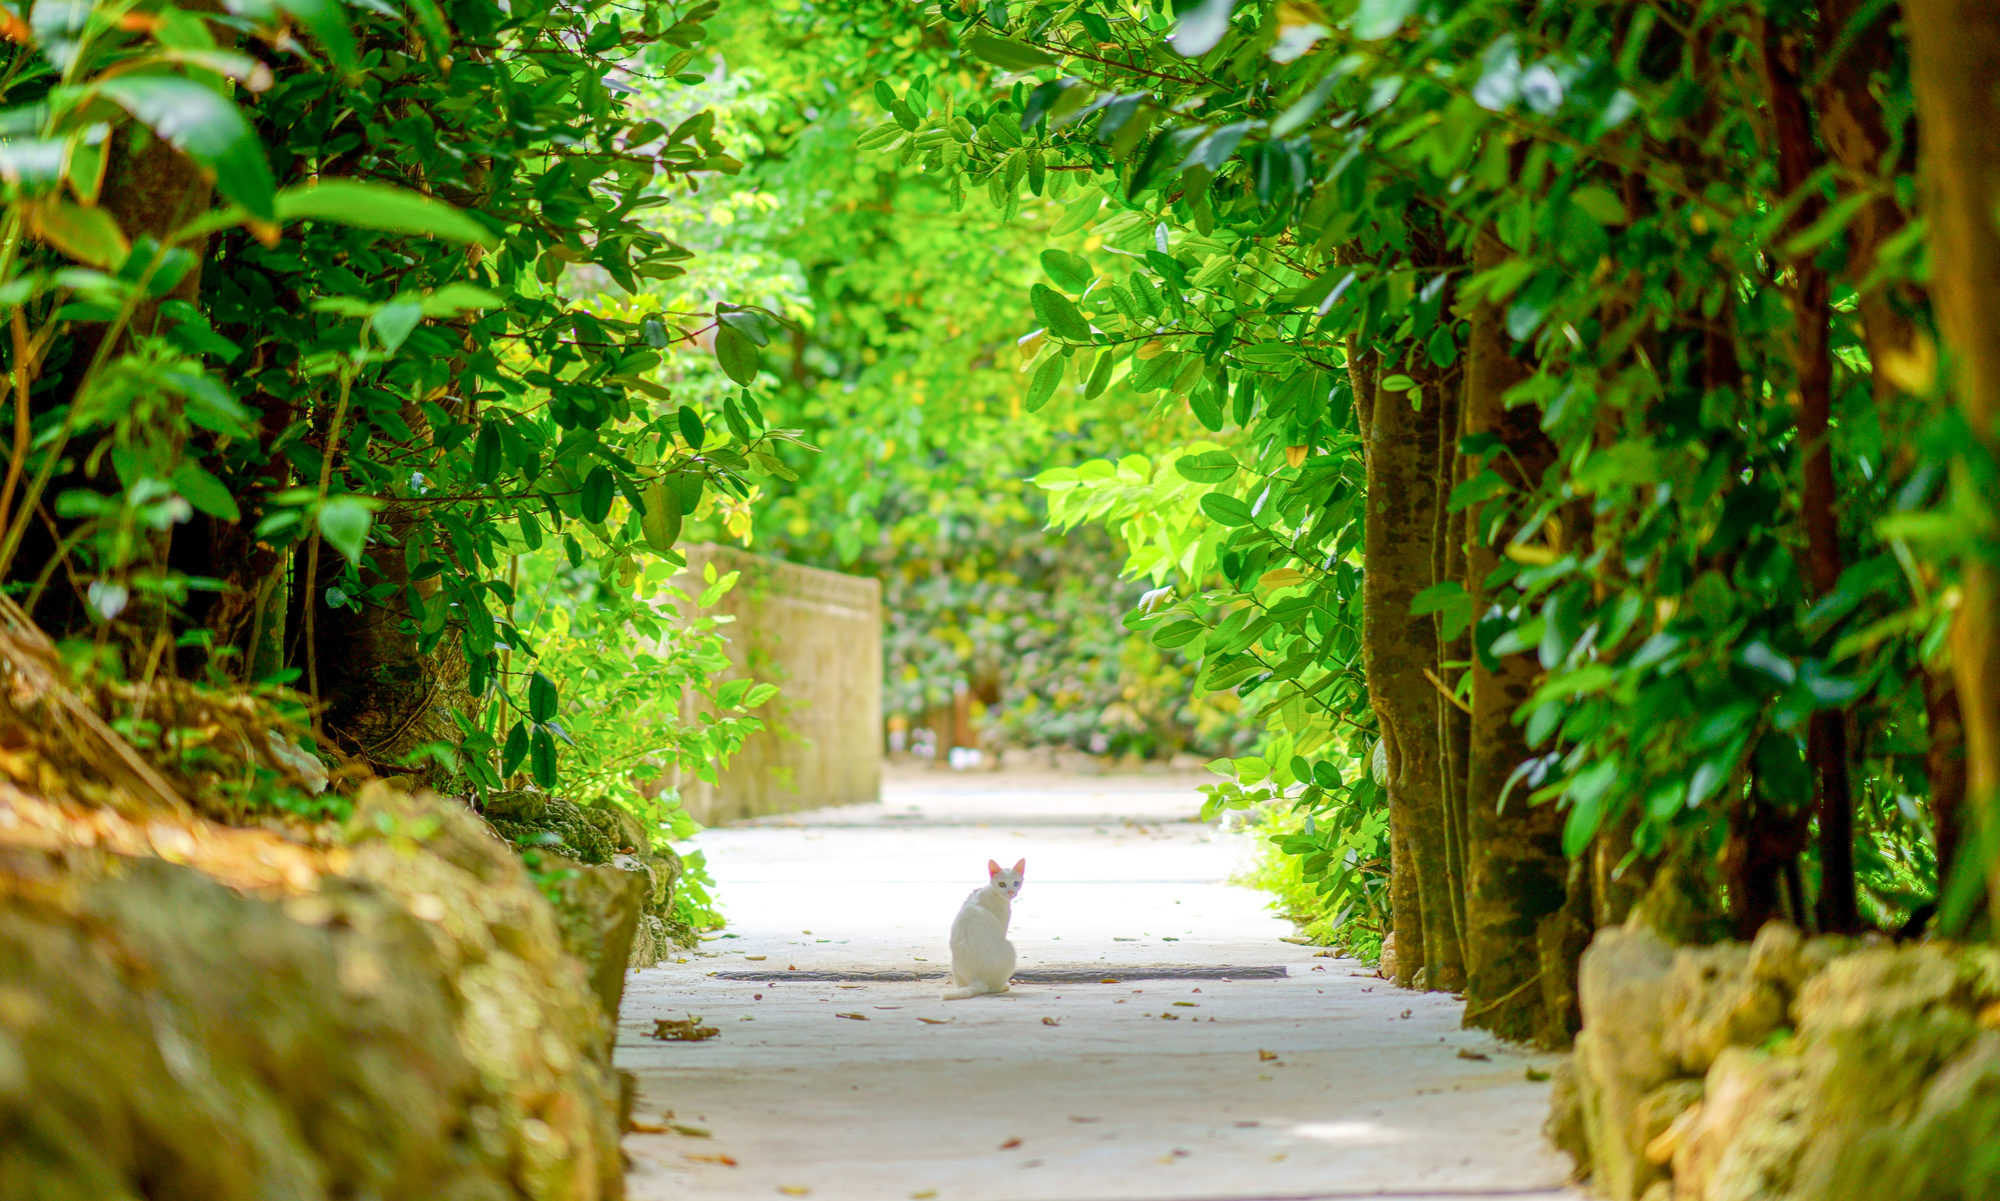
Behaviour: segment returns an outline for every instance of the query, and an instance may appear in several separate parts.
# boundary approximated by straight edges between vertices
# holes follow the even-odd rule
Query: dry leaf
[[[781,1195],[800,1197],[809,1195],[810,1190],[807,1186],[793,1185],[778,1185],[777,1190]]]
[[[1549,1072],[1536,1069],[1532,1065],[1525,1069],[1525,1079],[1531,1082],[1544,1082],[1550,1080],[1551,1076]]]
[[[939,1019],[919,1016],[917,1020],[926,1024],[948,1024],[952,1019]]]
[[[701,1041],[719,1036],[719,1029],[712,1026],[702,1026],[698,1017],[689,1016],[683,1019],[656,1019],[656,1025],[652,1037],[665,1041]]]
[[[1462,1059],[1480,1061],[1490,1061],[1490,1056],[1484,1053],[1474,1051],[1467,1048],[1458,1048],[1457,1057]]]
[[[1266,1062],[1278,1059],[1278,1054],[1269,1050],[1259,1049],[1258,1054],[1260,1062]]]
[[[1179,1015],[1169,1014],[1171,1013],[1163,1013],[1158,1016],[1163,1020],[1179,1020]]]
[[[685,1137],[702,1138],[711,1138],[712,1134],[709,1130],[696,1126],[680,1123],[671,1123],[670,1128],[675,1132]]]
[[[871,1020],[864,1014],[853,1012],[841,1012],[835,1014],[836,1017],[851,1020],[864,1021]]]
[[[1095,1116],[1089,1116],[1069,1115],[1069,1120],[1080,1123],[1093,1123],[1101,1121],[1101,1117]]]
[[[1177,1001],[1172,1003],[1176,1006],[1187,1007],[1198,1007],[1199,1003],[1188,1001]]]
[[[924,1189],[910,1194],[911,1201],[929,1201],[937,1196],[937,1190],[933,1189]]]
[[[724,1154],[709,1154],[683,1153],[685,1159],[694,1162],[718,1164],[722,1166],[737,1167],[737,1161],[731,1156]]]
[[[1003,1150],[1016,1148],[1022,1145],[1023,1140],[1018,1137],[1013,1137],[1001,1144],[999,1149]]]
[[[1059,1020],[1053,1017],[1045,1016],[1041,1019],[1042,1025],[1054,1027],[1060,1025]]]
[[[634,1119],[627,1122],[627,1130],[631,1132],[653,1134],[662,1134],[668,1132],[669,1127],[662,1125]]]
[[[1105,977],[1100,980],[1100,983],[1109,984],[1114,984],[1121,983],[1121,979],[1114,977]]]
[[[764,961],[769,957],[765,955],[745,955],[744,958],[750,961]]]

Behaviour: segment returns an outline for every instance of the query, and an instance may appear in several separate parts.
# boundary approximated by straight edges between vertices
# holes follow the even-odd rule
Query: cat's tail
[[[968,999],[976,996],[1001,993],[1008,991],[1008,986],[1004,984],[997,988],[985,982],[976,982],[972,984],[951,990],[943,994],[943,999],[948,1000]]]

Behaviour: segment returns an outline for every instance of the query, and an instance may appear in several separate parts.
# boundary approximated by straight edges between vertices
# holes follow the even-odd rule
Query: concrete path
[[[731,927],[685,960],[630,976],[616,1057],[642,1081],[638,1120],[666,1131],[630,1135],[631,1195],[641,1201],[713,1201],[807,1195],[827,1201],[1234,1201],[1354,1197],[1563,1199],[1566,1162],[1538,1136],[1548,1085],[1533,1081],[1552,1061],[1462,1030],[1451,998],[1399,991],[1355,963],[1281,941],[1292,929],[1265,909],[1262,894],[1225,883],[1247,856],[1245,839],[1191,821],[1200,801],[1187,778],[920,774],[892,777],[884,804],[810,812],[701,834]],[[1028,863],[1011,930],[1021,963],[1011,994],[945,1003],[940,981],[893,977],[948,969],[947,927],[967,891],[984,883],[986,860]],[[693,1016],[721,1032],[705,1042],[652,1039],[657,1019]]]

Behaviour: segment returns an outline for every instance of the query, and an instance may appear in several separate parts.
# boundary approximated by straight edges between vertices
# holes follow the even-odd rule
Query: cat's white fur
[[[943,995],[949,1000],[1007,992],[1016,962],[1016,950],[1005,936],[1011,919],[1011,902],[1022,886],[1026,862],[1023,858],[1011,869],[1002,869],[997,862],[989,860],[989,884],[970,893],[952,924],[950,939],[954,988]]]

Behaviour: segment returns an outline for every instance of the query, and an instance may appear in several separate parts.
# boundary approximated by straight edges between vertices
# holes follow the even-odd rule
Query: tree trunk
[[[1551,1019],[1542,989],[1534,987],[1542,975],[1540,926],[1566,904],[1570,869],[1562,850],[1562,815],[1555,805],[1529,806],[1524,787],[1500,803],[1507,781],[1532,752],[1513,716],[1536,687],[1541,668],[1533,655],[1523,653],[1492,660],[1475,653],[1466,806],[1469,829],[1466,1022],[1509,1038],[1551,1040],[1552,1024],[1568,1025],[1564,1015]],[[1482,303],[1472,314],[1464,401],[1467,433],[1497,435],[1508,450],[1494,462],[1502,473],[1524,472],[1508,482],[1524,492],[1535,489],[1556,453],[1539,426],[1539,411],[1530,406],[1505,407],[1504,393],[1531,373],[1510,355],[1498,309]],[[1502,561],[1497,550],[1515,531],[1501,528],[1485,538],[1479,507],[1468,512],[1467,585],[1476,622],[1495,600],[1484,582]],[[1498,244],[1482,238],[1477,265],[1486,268],[1503,256]]]
[[[2000,218],[2000,136],[2000,3],[1995,0],[1907,0],[1904,5],[1915,99],[1922,140],[1922,180],[1931,234],[1932,291],[1937,320],[1954,374],[1952,391],[1976,443],[1971,452],[1990,464],[2000,457],[2000,319]],[[2000,792],[2000,567],[1975,554],[1964,567],[1961,602],[1951,632],[1955,676],[1965,732],[1968,794],[1989,884],[1989,905],[2000,914],[2000,856],[1994,853],[2000,821],[1994,807]],[[1995,504],[1990,494],[1976,498],[1992,520]]]
[[[1395,907],[1398,977],[1423,965],[1427,987],[1453,987],[1464,974],[1450,896],[1439,728],[1435,690],[1438,642],[1431,618],[1410,615],[1413,598],[1433,583],[1432,545],[1436,530],[1437,486],[1436,391],[1426,388],[1428,412],[1420,412],[1404,394],[1377,394],[1370,423],[1364,551],[1364,659],[1371,701],[1386,742],[1392,842],[1402,853],[1392,869],[1392,903]],[[1407,937],[1413,908],[1422,931],[1422,955],[1415,954],[1416,940]]]
[[[1827,274],[1809,254],[1791,263],[1794,353],[1799,410],[1798,435],[1802,458],[1801,515],[1807,541],[1807,579],[1814,593],[1823,598],[1835,589],[1842,571],[1831,449],[1832,358],[1830,350],[1831,284]],[[1859,926],[1854,865],[1854,814],[1845,713],[1837,710],[1817,710],[1808,719],[1807,757],[1813,776],[1822,882],[1815,914],[1821,932],[1853,932]],[[1795,234],[1816,222],[1824,207],[1809,181],[1820,162],[1811,118],[1797,71],[1796,44],[1781,37],[1776,26],[1767,20],[1762,28],[1762,65],[1770,101],[1781,188],[1787,197],[1803,194],[1789,221]]]

